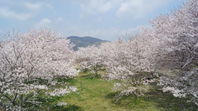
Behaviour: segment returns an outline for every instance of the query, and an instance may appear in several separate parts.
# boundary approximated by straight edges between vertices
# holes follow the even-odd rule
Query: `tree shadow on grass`
[[[104,97],[108,99],[113,99],[115,96],[119,94],[119,92],[113,92],[108,94]]]
[[[54,111],[82,111],[84,110],[80,107],[76,105],[70,105],[66,106],[55,106],[51,109]]]
[[[90,79],[100,79],[102,77],[100,75],[88,74],[84,75],[82,75],[81,78]]]
[[[157,90],[159,91],[154,91],[149,93],[147,98],[147,101],[151,101],[157,103],[157,106],[160,107],[164,108],[165,110],[166,111],[198,111],[198,107],[193,103],[187,102],[187,100],[182,98],[177,98],[173,96],[173,95],[169,93],[165,93],[161,91]]]
[[[198,111],[198,107],[192,103],[187,103],[186,101],[188,100],[174,97],[169,93],[164,93],[161,91],[153,91],[149,93],[142,97],[130,96],[124,96],[117,100],[116,97],[119,93],[118,92],[110,93],[107,95],[106,96],[107,99],[111,99],[113,104],[115,104],[122,107],[127,107],[131,109],[135,108],[139,108],[148,109],[146,108],[153,106],[151,105],[155,105],[155,107],[159,108],[159,111],[163,109],[163,111]]]
[[[109,93],[108,96],[107,94],[105,98],[110,99],[112,103],[118,105],[116,106],[124,107],[128,107],[129,109],[133,109],[133,108],[141,106],[142,107],[144,106],[141,105],[143,100],[142,97],[128,96],[118,96],[119,92],[112,92],[114,93]]]

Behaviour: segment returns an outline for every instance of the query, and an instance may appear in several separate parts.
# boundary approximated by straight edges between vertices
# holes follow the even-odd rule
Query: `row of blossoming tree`
[[[40,103],[33,97],[38,94],[37,91],[41,89],[48,89],[49,85],[40,85],[38,81],[39,79],[46,80],[48,84],[52,85],[56,84],[55,79],[59,77],[74,78],[78,73],[77,68],[82,70],[89,69],[97,76],[99,75],[98,71],[105,68],[106,78],[111,79],[118,80],[119,82],[115,84],[115,90],[120,91],[118,98],[124,95],[130,95],[141,96],[150,91],[154,86],[165,92],[169,92],[173,94],[173,96],[184,98],[191,102],[198,104],[198,70],[197,66],[198,60],[198,0],[189,0],[185,5],[172,14],[161,16],[152,21],[152,26],[148,28],[144,28],[138,33],[128,40],[120,40],[112,42],[104,43],[97,47],[93,46],[82,48],[76,52],[72,52],[70,42],[54,32],[48,30],[32,31],[22,34],[15,34],[13,38],[10,34],[11,39],[0,43],[0,106],[7,110],[15,111],[26,110],[28,105],[31,106]],[[48,94],[52,96],[57,95],[62,95],[69,92],[69,90],[63,88],[60,90],[56,89]]]
[[[1,43],[0,52],[0,106],[4,109],[14,111],[18,111],[27,110],[31,106],[39,104],[39,101],[36,101],[35,97],[37,93],[37,90],[43,89],[47,89],[47,85],[41,85],[36,82],[35,83],[36,79],[41,79],[46,80],[50,84],[54,83],[53,80],[58,77],[62,77],[71,78],[76,76],[77,72],[74,66],[73,52],[71,49],[70,44],[68,40],[63,38],[59,35],[51,31],[47,30],[42,30],[38,31],[31,31],[27,33],[21,34],[13,34],[15,35],[7,34],[11,39]],[[56,90],[53,93],[61,93]],[[26,105],[29,104],[29,106]],[[52,94],[55,95],[57,94]]]
[[[121,40],[113,42],[108,43],[104,43],[98,47],[92,46],[85,48],[81,48],[77,53],[77,57],[76,61],[80,66],[81,69],[92,69],[96,73],[102,67],[106,67],[107,77],[110,79],[115,79],[121,81],[121,82],[115,84],[115,89],[121,92],[118,97],[125,95],[131,95],[141,96],[150,91],[153,85],[165,92],[170,92],[176,97],[186,98],[190,102],[198,104],[198,71],[197,67],[198,59],[198,0],[190,0],[176,11],[168,15],[161,16],[157,18],[152,21],[152,26],[148,28],[144,28],[138,33],[128,40]]]

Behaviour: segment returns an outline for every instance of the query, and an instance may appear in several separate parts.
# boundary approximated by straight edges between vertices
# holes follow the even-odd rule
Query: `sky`
[[[48,28],[53,30],[61,34],[66,37],[74,35],[79,36],[91,36],[106,40],[117,40],[118,38],[131,35],[138,31],[141,27],[145,27],[149,26],[150,21],[158,16],[170,13],[182,6],[182,4],[187,0],[0,0],[0,34],[6,33],[14,30],[18,32],[25,32],[31,30],[44,28]],[[0,36],[0,41],[7,38],[3,36]]]

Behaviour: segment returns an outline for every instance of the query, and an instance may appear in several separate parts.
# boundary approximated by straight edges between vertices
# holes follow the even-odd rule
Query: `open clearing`
[[[162,93],[159,91],[153,91],[152,93],[148,94],[144,97],[138,97],[138,98],[131,96],[124,97],[117,102],[115,102],[115,96],[117,93],[112,90],[114,82],[102,79],[96,78],[90,78],[89,75],[84,74],[80,74],[80,76],[75,79],[69,80],[65,80],[68,82],[72,85],[77,87],[79,91],[60,97],[55,97],[48,102],[44,105],[43,104],[43,109],[51,111],[198,111],[193,106],[189,104],[184,102],[186,100],[179,99],[174,97],[169,94]],[[57,106],[55,105],[59,102],[64,102],[68,103],[68,105],[62,106]]]

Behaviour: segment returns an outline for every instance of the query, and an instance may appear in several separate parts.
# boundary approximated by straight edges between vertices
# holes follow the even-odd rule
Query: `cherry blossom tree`
[[[181,70],[175,75],[167,75],[167,74],[161,77],[160,81],[160,85],[163,86],[162,90],[166,92],[171,92],[174,96],[188,99],[190,102],[194,102],[196,104],[198,103],[197,92],[197,85],[196,85],[198,81],[196,78],[197,78],[197,69],[195,68],[197,65],[198,56],[197,54],[198,48],[197,43],[198,45],[198,1],[196,0],[189,0],[183,7],[174,13],[166,16],[162,16],[154,20],[154,29],[157,37],[162,41],[161,43],[161,47],[159,47],[159,54],[162,56],[158,58],[158,63],[162,62],[162,63],[174,68],[178,68]],[[173,66],[177,66],[178,67],[173,67]]]
[[[73,52],[71,49],[70,44],[68,40],[63,38],[59,35],[58,35],[54,32],[46,30],[42,30],[40,31],[34,31],[24,34],[20,37],[18,41],[26,46],[26,57],[30,58],[30,59],[33,65],[34,63],[34,68],[37,69],[31,76],[36,77],[44,77],[63,76],[72,77],[76,76],[77,73],[74,67],[73,60]]]
[[[172,14],[165,16],[163,16],[159,17],[153,21],[153,27],[155,31],[155,36],[159,38],[161,41],[161,52],[158,52],[162,55],[160,59],[158,59],[162,62],[164,62],[165,61],[168,66],[176,66],[183,69],[186,69],[194,64],[196,64],[197,60],[197,53],[198,33],[198,14],[197,8],[198,10],[198,4],[197,0],[190,0],[180,9]]]
[[[109,54],[107,51],[109,57],[110,54],[111,56],[107,65],[106,63],[108,74],[109,72],[109,77],[112,79],[116,79],[121,80],[121,82],[115,84],[114,90],[121,92],[118,96],[119,97],[123,96],[124,95],[128,95],[132,94],[136,96],[141,96],[143,95],[150,90],[150,84],[157,82],[158,76],[158,74],[154,73],[155,69],[154,67],[155,65],[155,56],[157,56],[157,48],[159,44],[158,39],[153,36],[153,30],[151,29],[143,29],[143,31],[136,35],[132,38],[129,40],[125,41],[121,41],[112,43],[114,48],[112,49],[114,49],[113,53]]]
[[[35,78],[47,79],[48,80],[53,80],[53,78],[62,76],[67,77],[73,77],[77,75],[77,72],[73,63],[73,52],[70,48],[70,45],[68,40],[62,38],[57,34],[51,31],[47,30],[40,30],[38,31],[33,31],[26,33],[17,35],[11,40],[6,41],[1,44],[0,53],[0,105],[4,107],[7,110],[17,111],[26,109],[24,105],[27,103],[36,104],[37,102],[31,99],[35,93],[34,92],[40,87],[34,86],[37,85],[28,83]],[[26,95],[31,94],[31,97]]]
[[[103,63],[105,59],[103,57],[103,51],[100,51],[102,50],[98,47],[94,46],[90,46],[85,48],[80,48],[79,51],[76,52],[76,63],[78,64],[81,71],[83,70],[87,70],[86,69],[90,71],[91,71],[92,74],[96,77],[100,77],[100,74],[99,76],[98,71],[100,71],[104,65]]]
[[[181,98],[185,98],[189,101],[188,102],[196,103],[194,104],[198,105],[198,84],[197,86],[198,80],[198,70],[196,67],[195,69],[191,69],[191,71],[183,71],[178,74],[176,75],[178,76],[166,76],[168,75],[162,76],[160,77],[160,81],[159,86],[162,86],[162,91],[165,92],[169,92],[173,94],[173,96]]]
[[[115,46],[115,54],[113,54],[111,55],[115,57],[111,57],[115,59],[110,62],[111,67],[115,67],[114,71],[109,71],[112,72],[116,75],[116,74],[120,74],[125,78],[124,76],[126,75],[126,76],[135,74],[139,72],[149,72],[154,71],[153,65],[154,65],[154,59],[155,48],[153,43],[156,42],[157,45],[157,41],[148,33],[152,33],[152,31],[151,30],[147,30],[148,32],[147,34],[146,29],[145,32],[140,33],[142,34],[138,34],[130,40],[126,41],[121,41],[113,46]],[[116,62],[118,63],[113,63]]]
[[[110,79],[114,79],[121,80],[121,83],[118,88],[116,84],[115,88],[113,88],[122,92],[121,96],[127,94],[123,92],[127,92],[131,91],[131,93],[138,94],[134,92],[139,91],[140,87],[136,90],[132,90],[132,89],[137,88],[138,85],[142,87],[144,85],[148,85],[145,83],[150,83],[155,81],[156,77],[151,73],[146,73],[149,72],[153,72],[154,70],[155,58],[154,60],[156,54],[155,53],[156,48],[159,44],[158,43],[158,39],[154,38],[153,36],[152,29],[145,29],[145,30],[135,36],[130,40],[122,40],[106,43],[104,43],[97,47],[93,47],[83,48],[78,51],[80,52],[77,52],[79,56],[77,57],[81,66],[81,67],[85,68],[103,66],[105,67],[107,73],[107,77]],[[135,86],[133,85],[136,84]]]

